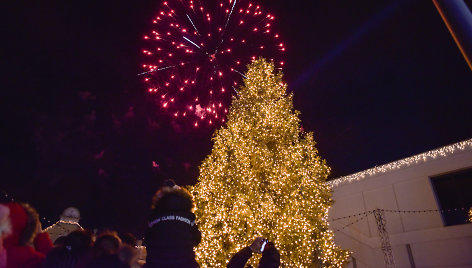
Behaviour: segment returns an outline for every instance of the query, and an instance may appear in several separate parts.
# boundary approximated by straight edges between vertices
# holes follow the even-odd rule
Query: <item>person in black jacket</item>
[[[118,252],[121,246],[121,241],[117,234],[113,232],[107,232],[100,235],[96,240],[94,246],[95,255],[87,266],[87,268],[130,268],[129,264],[121,262],[118,256]]]
[[[153,198],[152,207],[152,211],[145,235],[144,242],[146,246],[147,255],[145,267],[148,268],[160,267],[165,268],[182,267],[186,267],[190,268],[199,267],[195,259],[195,255],[193,248],[199,244],[201,240],[201,234],[195,222],[196,216],[192,213],[193,203],[192,198],[189,192],[175,184],[174,180],[167,180],[162,188],[158,190]]]
[[[229,268],[244,268],[247,262],[252,256],[253,252],[258,253],[262,253],[262,257],[259,261],[258,268],[278,268],[280,265],[280,254],[273,243],[266,240],[258,236],[254,241],[249,247],[245,247],[239,251],[231,258],[226,267]],[[252,266],[247,265],[251,268]]]

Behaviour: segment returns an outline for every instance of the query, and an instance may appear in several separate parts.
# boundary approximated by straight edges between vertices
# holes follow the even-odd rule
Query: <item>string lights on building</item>
[[[369,169],[350,175],[346,176],[327,182],[332,188],[337,187],[343,184],[350,183],[362,180],[366,178],[378,175],[385,174],[397,170],[428,162],[434,160],[442,158],[465,151],[472,150],[472,139],[463,141],[447,146],[420,154],[406,158],[394,162],[379,166]]]

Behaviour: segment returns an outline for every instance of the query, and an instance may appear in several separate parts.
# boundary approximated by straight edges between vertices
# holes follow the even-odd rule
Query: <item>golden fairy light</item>
[[[398,170],[402,168],[406,168],[411,166],[428,162],[437,159],[442,158],[458,153],[470,150],[472,150],[472,139],[467,140],[437,149],[413,156],[380,166],[377,166],[373,168],[350,175],[338,178],[327,183],[332,187],[336,187],[340,185],[358,181],[369,177],[383,174]]]
[[[259,59],[250,64],[244,82],[230,108],[227,123],[215,132],[212,151],[200,166],[200,175],[197,184],[191,188],[195,198],[197,219],[202,235],[202,241],[196,251],[198,261],[202,267],[224,267],[234,253],[251,243],[254,238],[260,236],[267,238],[275,243],[281,254],[281,262],[287,267],[307,267],[315,263],[322,263],[324,267],[342,267],[347,261],[350,254],[334,245],[333,234],[328,228],[327,217],[328,210],[332,203],[330,188],[325,182],[330,170],[318,154],[312,134],[300,130],[299,112],[293,109],[292,94],[286,95],[286,84],[282,82],[282,73],[274,74],[274,66],[263,59]],[[250,261],[254,266],[260,256],[256,256]]]

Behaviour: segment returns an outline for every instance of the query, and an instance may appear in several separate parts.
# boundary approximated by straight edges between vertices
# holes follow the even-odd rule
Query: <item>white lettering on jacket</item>
[[[150,228],[154,225],[160,222],[167,221],[180,221],[188,224],[193,227],[195,225],[195,221],[192,221],[184,217],[175,215],[167,215],[169,216],[164,216],[156,219],[150,222],[148,226]]]

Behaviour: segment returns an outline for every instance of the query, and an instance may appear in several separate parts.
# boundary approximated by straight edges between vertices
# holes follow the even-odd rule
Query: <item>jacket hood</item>
[[[193,206],[193,202],[190,193],[186,190],[180,187],[176,188],[168,189],[164,187],[163,189],[159,190],[156,194],[153,199],[153,210],[156,212],[160,212],[181,211],[190,212]]]
[[[17,203],[9,203],[5,205],[9,208],[10,212],[11,234],[5,238],[4,243],[5,249],[14,246],[18,246],[20,242],[20,237],[24,229],[26,228],[28,220],[28,216],[24,208],[21,204]]]

